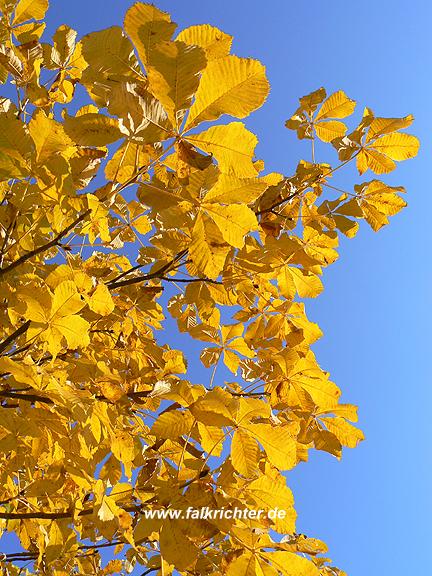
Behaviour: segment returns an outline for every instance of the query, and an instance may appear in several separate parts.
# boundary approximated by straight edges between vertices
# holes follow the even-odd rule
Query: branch
[[[1,343],[0,344],[0,353],[1,353],[9,347],[9,345],[13,343],[18,337],[26,332],[30,325],[30,320],[27,320],[25,323],[16,330]]]
[[[26,552],[19,552],[4,554],[0,554],[0,561],[10,562],[19,561],[27,561],[32,560],[37,558],[38,554],[37,552],[24,551]],[[80,550],[98,550],[99,548],[103,548],[115,546],[122,544],[127,544],[127,541],[113,540],[115,541],[100,544],[88,545],[82,545],[77,548]]]
[[[171,261],[164,265],[159,269],[154,272],[144,275],[119,282],[120,279],[125,277],[125,276],[143,266],[141,265],[137,265],[122,273],[115,278],[107,282],[106,284],[109,289],[114,289],[121,286],[139,283],[146,280],[156,279],[170,270],[174,264],[184,256],[187,252],[187,250],[183,250],[176,255]]]
[[[51,399],[45,397],[32,394],[23,394],[14,392],[4,391],[0,391],[0,397],[17,399],[26,401],[31,402],[37,402],[49,404],[55,404]]]
[[[182,279],[165,277],[161,277],[158,279],[170,282],[187,283],[201,282],[205,282],[215,284],[222,285],[223,283],[219,281],[208,278],[200,278]]]
[[[51,241],[25,254],[5,267],[0,269],[0,277],[10,271],[14,269],[35,256],[53,247],[58,245],[60,240],[70,232],[78,224],[88,215],[89,215],[92,210],[88,209],[79,216],[74,222],[61,232]]]
[[[255,211],[255,215],[260,215],[268,212],[272,212],[275,208],[286,202],[288,202],[298,195],[302,192],[303,192],[303,189],[299,189],[287,197],[280,200],[276,202],[269,207],[264,209]]]

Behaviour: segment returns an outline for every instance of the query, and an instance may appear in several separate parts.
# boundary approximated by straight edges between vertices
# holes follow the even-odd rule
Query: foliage
[[[301,160],[294,174],[264,173],[264,163],[253,156],[258,139],[240,121],[264,103],[269,89],[264,67],[255,60],[230,55],[232,37],[209,25],[192,26],[174,36],[176,25],[156,7],[138,2],[127,11],[123,25],[88,34],[78,41],[76,32],[63,24],[49,42],[41,42],[48,0],[1,0],[0,75],[12,97],[0,99],[1,292],[0,341],[0,527],[17,535],[24,551],[3,556],[4,574],[108,574],[128,572],[141,563],[143,573],[224,574],[228,576],[318,576],[343,574],[325,559],[326,545],[319,540],[296,534],[293,499],[283,474],[308,458],[309,449],[324,450],[339,458],[343,446],[354,447],[364,436],[356,426],[356,407],[340,402],[341,392],[317,362],[311,347],[322,334],[318,326],[307,318],[302,300],[322,292],[322,269],[336,260],[339,234],[354,237],[363,218],[376,231],[405,206],[402,187],[391,187],[373,176],[346,193],[329,183],[335,172],[355,160],[360,175],[369,170],[379,176],[395,169],[395,162],[416,156],[419,141],[402,131],[414,118],[380,118],[366,107],[359,125],[348,134],[343,119],[353,113],[355,104],[342,90],[328,96],[323,88],[304,97],[286,126],[312,142],[312,162]],[[185,509],[189,507],[285,509],[286,519],[150,520],[142,515],[144,509]],[[193,384],[184,352],[174,348],[173,329],[193,340],[210,380]],[[332,165],[315,161],[316,138],[336,149],[340,162]],[[231,374],[225,382],[218,381],[218,373]]]

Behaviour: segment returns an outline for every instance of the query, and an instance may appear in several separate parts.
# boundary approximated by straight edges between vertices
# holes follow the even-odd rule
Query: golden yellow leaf
[[[99,74],[104,76],[115,75],[125,76],[126,78],[137,79],[137,61],[133,52],[133,47],[130,41],[124,35],[120,27],[114,26],[104,30],[93,32],[83,37],[80,44],[82,49],[82,54],[85,60],[90,66],[92,70],[87,70],[87,75],[90,71],[89,83],[95,74]]]
[[[167,412],[160,415],[152,426],[151,433],[156,436],[164,438],[175,439],[190,432],[195,420],[189,411],[170,411],[172,412]]]
[[[107,522],[113,520],[116,516],[119,510],[119,508],[116,503],[114,499],[110,496],[103,495],[103,497],[97,513],[98,518],[103,522]]]
[[[244,430],[239,429],[234,432],[231,445],[231,461],[234,468],[242,475],[247,478],[253,477],[256,473],[260,452],[255,440]]]
[[[175,566],[181,571],[189,569],[193,566],[196,561],[198,554],[198,548],[194,546],[187,536],[183,533],[177,521],[172,520],[165,520],[160,533],[160,544],[161,554],[166,562]]]
[[[263,573],[259,571],[259,566],[257,570],[257,558],[251,552],[247,552],[242,554],[229,563],[226,573],[226,576],[262,576]]]
[[[29,124],[29,131],[35,144],[36,150],[36,161],[43,162],[48,159],[53,155],[64,152],[73,145],[72,141],[66,134],[62,124],[46,116],[42,110],[36,110]]]
[[[277,531],[283,533],[291,533],[295,532],[295,523],[297,515],[294,509],[294,499],[291,491],[286,485],[282,477],[275,479],[265,476],[261,476],[250,483],[247,488],[247,491],[255,501],[257,508],[267,511],[274,510],[282,511],[281,517],[277,516],[273,519]]]
[[[204,276],[214,279],[218,277],[224,266],[228,254],[230,250],[230,246],[224,242],[222,236],[214,223],[205,222],[202,215],[198,213],[192,232],[192,240],[189,249],[189,255],[199,272]]]
[[[380,117],[374,118],[369,127],[366,137],[366,143],[373,139],[384,134],[391,133],[410,126],[414,119],[413,115],[409,115],[403,118],[382,118]]]
[[[111,450],[114,456],[122,463],[126,466],[130,464],[133,460],[135,451],[133,438],[129,432],[123,431],[121,432],[117,431],[116,436],[111,439]]]
[[[199,46],[191,46],[179,41],[175,42],[166,42],[155,47],[152,53],[147,67],[149,84],[149,90],[163,105],[173,126],[179,127],[186,112],[190,107],[193,96],[199,85],[199,74],[207,64],[204,51]]]
[[[229,54],[232,42],[232,36],[226,34],[217,28],[209,25],[210,24],[203,24],[201,25],[191,26],[183,30],[178,34],[176,39],[190,45],[195,45],[199,46],[205,50],[207,61],[211,61],[228,55]]]
[[[213,456],[220,456],[223,447],[224,431],[217,426],[206,425],[200,422],[197,423],[200,438],[200,442],[202,447],[205,452],[209,453],[211,452]]]
[[[257,171],[252,162],[257,141],[256,136],[245,128],[244,124],[239,122],[233,122],[227,125],[220,125],[214,126],[201,133],[187,136],[187,140],[199,148],[215,157],[218,163],[221,172],[241,178],[253,178],[257,175]]]
[[[78,292],[75,283],[70,280],[64,280],[55,288],[51,307],[51,318],[69,316],[77,313],[85,306],[85,302]]]
[[[51,330],[53,338],[55,338],[54,330],[58,330],[66,339],[68,347],[71,349],[88,346],[90,342],[88,332],[90,328],[90,324],[84,319],[76,315],[69,316],[57,317],[51,322]],[[54,344],[53,339],[50,344]]]
[[[96,289],[88,300],[88,304],[90,309],[94,312],[102,316],[107,316],[114,310],[115,306],[114,302],[110,293],[107,287],[103,284],[99,284]]]
[[[300,297],[305,298],[312,298],[318,296],[322,292],[323,288],[322,282],[319,277],[312,273],[308,273],[301,269],[293,267],[289,267],[289,272],[292,276],[295,287]]]
[[[218,119],[223,113],[239,118],[244,118],[264,103],[269,91],[269,85],[265,73],[265,67],[256,60],[241,58],[230,55],[209,62],[202,76],[195,101],[190,111],[185,128],[187,130],[204,121]]]
[[[101,114],[91,112],[76,117],[70,116],[66,116],[64,123],[64,129],[68,136],[77,144],[81,146],[103,146],[116,141],[124,136],[119,129],[117,120]]]
[[[151,53],[156,45],[165,41],[169,41],[177,25],[172,22],[170,16],[153,5],[137,2],[127,11],[124,20],[124,29],[136,47],[139,56],[144,65],[147,65],[151,57]]]
[[[363,432],[348,422],[344,418],[338,417],[321,417],[320,419],[323,421],[329,431],[333,433],[343,445],[354,449],[360,441],[364,440],[364,436]]]
[[[266,452],[267,456],[272,464],[281,470],[288,470],[294,467],[297,462],[296,444],[295,440],[287,428],[280,427],[274,427],[269,424],[245,424],[244,426],[249,433],[261,444]]]
[[[383,136],[374,141],[373,148],[389,157],[393,160],[400,161],[408,159],[416,156],[419,148],[419,140],[414,136],[403,133],[392,133]]]
[[[16,6],[14,14],[13,25],[16,25],[31,19],[39,20],[43,19],[48,8],[48,0],[20,0]]]
[[[244,205],[236,204],[227,206],[214,203],[203,203],[202,208],[212,219],[219,229],[225,241],[232,246],[239,248],[243,248],[245,236],[251,232],[258,229],[258,223],[255,214],[251,209]]]
[[[275,552],[265,552],[261,555],[268,560],[284,576],[319,576],[320,573],[318,569],[312,562],[301,556],[287,551],[277,551]]]
[[[206,194],[204,198],[205,202],[216,202],[222,204],[232,204],[237,203],[248,204],[255,201],[266,189],[267,185],[264,181],[253,178],[239,178],[235,176],[222,173],[220,174],[216,183]]]
[[[316,134],[322,141],[326,142],[330,142],[336,138],[344,136],[347,130],[346,125],[342,122],[332,120],[328,121],[325,121],[314,124]]]
[[[381,153],[372,148],[364,148],[366,149],[361,149],[357,157],[356,163],[359,174],[362,174],[369,168],[377,174],[383,174],[388,173],[395,169],[396,165],[394,161],[384,154]]]
[[[341,90],[334,93],[326,99],[320,108],[315,118],[315,121],[322,120],[328,118],[345,118],[353,113],[356,105],[355,101],[348,98],[344,92]]]

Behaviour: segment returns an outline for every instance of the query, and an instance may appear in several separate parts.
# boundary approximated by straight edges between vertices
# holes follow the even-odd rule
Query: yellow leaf
[[[84,300],[77,291],[75,283],[70,280],[65,280],[58,285],[55,289],[51,307],[51,318],[69,316],[77,313],[86,305]]]
[[[258,142],[256,136],[245,128],[244,124],[239,122],[233,122],[227,125],[220,125],[214,126],[199,134],[189,135],[186,139],[199,148],[215,157],[219,164],[219,168],[222,172],[242,178],[252,178],[257,175],[257,171],[253,163],[253,159],[255,148]]]
[[[330,142],[336,138],[344,136],[347,130],[346,125],[342,122],[330,120],[330,121],[321,122],[314,124],[315,131],[317,135],[322,141],[326,142]]]
[[[147,216],[146,215],[142,215],[137,218],[133,220],[132,224],[135,229],[141,234],[147,234],[151,229],[152,231],[152,225]]]
[[[247,478],[253,477],[257,472],[257,467],[260,455],[260,451],[256,442],[245,430],[239,429],[234,432],[231,445],[231,461],[234,468],[242,475]]]
[[[147,163],[138,158],[139,152],[148,154],[146,159],[150,160],[151,155],[156,150],[149,144],[169,138],[172,133],[172,127],[162,103],[175,107],[181,98],[186,92],[186,86],[183,91],[169,86],[162,78],[159,88],[163,91],[164,99],[162,94],[158,94],[160,101],[154,97],[150,91],[142,87],[142,85],[129,82],[125,83],[117,83],[110,91],[108,107],[110,114],[119,117],[121,129],[129,139],[116,153],[121,153],[122,165],[126,162],[137,167]],[[168,72],[172,69],[168,66]],[[133,154],[135,148],[135,156]]]
[[[219,388],[215,388],[204,396],[200,398],[190,406],[190,411],[197,420],[207,425],[214,426],[228,426],[233,424],[237,403],[229,393]]]
[[[174,566],[181,571],[189,569],[195,564],[198,554],[198,550],[180,528],[178,522],[167,520],[164,523],[160,533],[160,551],[165,561]]]
[[[222,204],[232,204],[237,203],[248,204],[255,201],[267,188],[267,183],[254,178],[239,178],[233,175],[221,173],[216,183],[206,194],[204,198],[205,202],[216,202]]]
[[[50,525],[48,537],[49,535],[48,544],[45,553],[45,555],[47,562],[51,562],[58,558],[61,553],[64,544],[63,535],[58,523],[54,521]]]
[[[49,5],[48,0],[20,0],[17,5],[15,9],[14,17],[13,22],[13,26],[31,19],[39,20],[43,19],[47,10]]]
[[[94,292],[88,300],[88,304],[91,310],[96,313],[102,316],[107,316],[114,310],[115,306],[111,295],[107,287],[103,284],[99,284]]]
[[[254,554],[247,552],[242,554],[229,563],[228,567],[226,571],[226,576],[262,576],[263,574],[262,570],[257,569],[257,560]]]
[[[389,157],[393,160],[400,161],[408,159],[416,156],[419,148],[419,140],[414,136],[403,133],[390,133],[392,134],[385,135],[377,139],[373,144],[373,148]]]
[[[47,117],[42,110],[36,110],[28,126],[30,134],[35,144],[36,150],[36,161],[43,162],[51,157],[51,156],[65,151],[73,145],[72,141],[66,134],[61,123]]]
[[[366,136],[366,143],[373,139],[384,134],[391,133],[410,126],[414,119],[413,115],[409,115],[403,118],[384,118],[378,117],[373,119]]]
[[[166,42],[154,48],[147,66],[149,85],[149,90],[162,104],[167,113],[172,125],[179,127],[182,120],[191,103],[194,94],[198,87],[200,71],[207,65],[204,51],[199,46],[189,46],[182,42]]]
[[[343,445],[354,449],[360,441],[364,440],[364,436],[363,432],[348,422],[344,418],[338,417],[319,417],[324,423],[329,431],[333,433]]]
[[[145,145],[134,143],[130,141],[127,141],[119,148],[107,163],[105,167],[105,177],[109,180],[121,183],[123,183],[130,179],[137,171],[139,167],[148,164],[150,161],[151,157]]]
[[[285,576],[319,576],[321,571],[310,561],[303,557],[288,551],[277,551],[275,552],[266,552],[262,553],[263,557],[270,561],[271,564]]]
[[[151,434],[156,435],[154,436],[170,439],[175,439],[190,432],[195,420],[189,411],[169,411],[171,412],[166,412],[160,415],[154,423],[151,430]]]
[[[9,157],[17,161],[24,171],[32,153],[34,146],[26,125],[18,119],[13,116],[2,114],[0,124],[0,153],[4,153]]]
[[[205,50],[206,56],[209,62],[218,58],[229,55],[233,37],[208,24],[203,24],[189,27],[183,30],[178,35],[176,39],[190,45],[195,45],[199,46]]]
[[[222,429],[216,426],[206,425],[198,421],[198,429],[200,437],[200,442],[202,447],[205,452],[210,453],[214,456],[220,456],[223,447],[223,443],[224,433]]]
[[[362,174],[369,168],[377,174],[383,174],[388,173],[395,169],[396,163],[387,156],[371,148],[365,148],[360,150],[356,160],[357,168],[360,174]]]
[[[239,118],[244,118],[264,103],[269,91],[269,85],[265,73],[265,68],[259,61],[230,55],[209,62],[202,76],[195,100],[188,117],[185,129],[189,129],[204,121],[218,119],[223,113]]]
[[[90,66],[86,73],[108,76],[113,75],[119,75],[136,79],[138,75],[136,69],[138,67],[131,42],[124,35],[121,28],[117,26],[109,28],[89,34],[83,37],[81,41],[82,53],[85,60]],[[90,76],[89,81],[90,82],[94,76]]]
[[[355,101],[348,98],[344,92],[341,90],[334,93],[325,100],[317,114],[315,120],[322,120],[326,118],[345,118],[353,113],[356,105]]]
[[[244,205],[232,205],[226,206],[214,203],[203,203],[202,207],[212,219],[219,229],[225,241],[229,244],[240,249],[244,246],[244,239],[246,235],[253,231],[258,229],[258,223],[255,214],[251,209]]]
[[[74,349],[88,346],[90,342],[88,332],[90,328],[90,324],[85,320],[79,316],[75,315],[70,316],[58,317],[52,321],[51,326],[53,329],[57,329],[65,338],[70,349]]]
[[[121,432],[117,431],[115,436],[111,440],[111,450],[114,456],[121,462],[126,465],[130,464],[134,458],[135,453],[133,436],[125,431]]]
[[[98,518],[103,522],[107,522],[113,520],[116,516],[119,510],[119,508],[116,503],[114,498],[104,495],[103,497],[97,513]]]
[[[202,275],[215,280],[219,275],[223,268],[228,254],[230,250],[230,246],[225,243],[218,230],[212,222],[205,222],[201,214],[198,214],[192,232],[192,240],[189,249],[189,255],[197,269]],[[213,229],[216,228],[217,233]]]
[[[244,426],[247,430],[263,447],[271,463],[281,470],[288,470],[294,467],[297,462],[296,441],[286,427],[279,426],[275,427],[269,424],[249,424]]]
[[[64,123],[64,128],[68,136],[77,144],[81,146],[103,146],[116,141],[124,136],[119,129],[117,120],[101,114],[91,112],[89,113],[74,117],[72,116],[66,116]]]
[[[283,478],[274,479],[267,476],[261,476],[248,485],[247,491],[255,501],[258,508],[268,511],[277,509],[283,512],[283,517],[277,517],[273,519],[277,532],[291,533],[295,532],[296,513],[294,507],[294,499],[291,490],[287,487]]]
[[[150,4],[145,4],[137,1],[126,13],[124,20],[124,29],[136,47],[139,56],[144,65],[148,64],[153,50],[156,45],[165,41],[169,41],[177,25],[172,22],[169,15]]]
[[[289,267],[289,271],[293,279],[294,284],[298,293],[300,297],[305,298],[313,298],[317,296],[322,292],[323,288],[322,282],[319,277],[312,273],[309,273],[299,268]]]

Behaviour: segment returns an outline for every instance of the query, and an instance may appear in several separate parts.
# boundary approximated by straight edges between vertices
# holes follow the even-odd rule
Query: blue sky
[[[409,207],[391,221],[390,226],[375,234],[364,225],[355,240],[342,241],[339,260],[324,273],[325,292],[315,301],[307,302],[309,317],[320,324],[325,337],[314,347],[320,362],[342,389],[344,401],[359,405],[360,422],[367,439],[357,450],[346,450],[341,463],[326,454],[311,453],[310,461],[289,474],[299,514],[298,531],[324,540],[330,546],[329,556],[351,576],[425,574],[424,555],[430,550],[432,497],[430,404],[432,400],[429,356],[431,315],[429,233],[432,210],[432,187],[430,182],[432,117],[429,100],[432,88],[430,34],[432,6],[427,0],[364,0],[360,2],[272,0],[263,3],[255,0],[158,0],[157,6],[170,12],[180,26],[209,22],[234,36],[233,53],[257,58],[266,65],[272,89],[267,103],[246,122],[259,136],[258,156],[265,160],[267,169],[290,173],[300,158],[310,159],[310,147],[284,128],[284,122],[297,106],[297,98],[323,85],[329,93],[341,89],[358,102],[360,111],[366,104],[379,116],[403,116],[413,112],[417,121],[409,131],[421,138],[422,148],[417,159],[401,164],[385,181],[407,187]],[[48,20],[50,33],[63,22],[84,33],[120,23],[129,2],[114,0],[70,1],[52,0]],[[341,186],[371,178],[369,174],[360,179],[353,170],[337,179]]]

